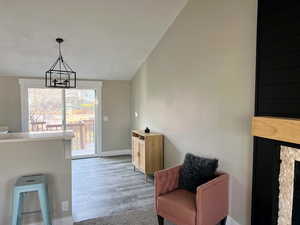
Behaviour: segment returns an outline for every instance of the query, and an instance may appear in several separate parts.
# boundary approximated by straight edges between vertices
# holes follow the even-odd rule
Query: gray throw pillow
[[[216,159],[203,158],[203,157],[196,156],[190,153],[187,153],[184,161],[183,166],[180,172],[179,181],[179,188],[187,190],[191,192],[196,192],[198,186],[207,182],[210,180],[215,178],[216,176],[215,174],[218,167],[218,160]]]

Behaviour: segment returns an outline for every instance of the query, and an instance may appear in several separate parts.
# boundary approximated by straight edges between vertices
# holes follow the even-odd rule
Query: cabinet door
[[[145,141],[143,140],[139,140],[139,168],[142,172],[146,172],[146,161],[145,146]]]
[[[133,163],[135,167],[139,168],[139,139],[136,137],[132,137],[132,163]]]

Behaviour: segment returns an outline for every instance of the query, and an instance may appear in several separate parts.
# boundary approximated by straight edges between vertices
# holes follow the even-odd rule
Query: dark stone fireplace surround
[[[255,116],[272,116],[277,117],[300,118],[300,15],[300,3],[296,1],[290,1],[258,0],[257,54],[256,69],[256,93]],[[252,213],[252,225],[277,225],[278,213],[279,178],[280,164],[280,146],[282,145],[300,149],[300,145],[297,145],[263,138],[255,137],[254,140],[253,163]]]

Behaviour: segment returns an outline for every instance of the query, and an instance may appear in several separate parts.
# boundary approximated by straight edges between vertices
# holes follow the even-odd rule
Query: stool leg
[[[19,220],[18,218],[18,223],[16,224],[21,225],[22,225],[22,221],[23,205],[24,197],[24,193],[21,192],[19,195],[19,207],[18,216]]]
[[[45,225],[52,225],[51,217],[49,207],[48,198],[48,194],[45,187],[41,188],[40,188],[38,192],[40,203],[42,214],[43,220]]]
[[[21,225],[22,219],[23,200],[23,194],[16,190],[14,190],[13,197],[13,203],[12,216],[12,220],[11,225]]]
[[[46,185],[46,192],[47,200],[48,208],[48,212],[50,216],[50,220],[52,218],[51,215],[52,215],[51,204],[50,200],[49,199],[48,185]]]

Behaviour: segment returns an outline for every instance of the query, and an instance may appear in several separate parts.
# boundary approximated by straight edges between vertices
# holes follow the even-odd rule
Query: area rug
[[[144,211],[129,211],[123,214],[117,215],[98,218],[84,221],[80,222],[74,223],[74,225],[158,225],[156,214],[151,210],[148,210]],[[175,225],[167,221],[165,221],[165,225]]]

